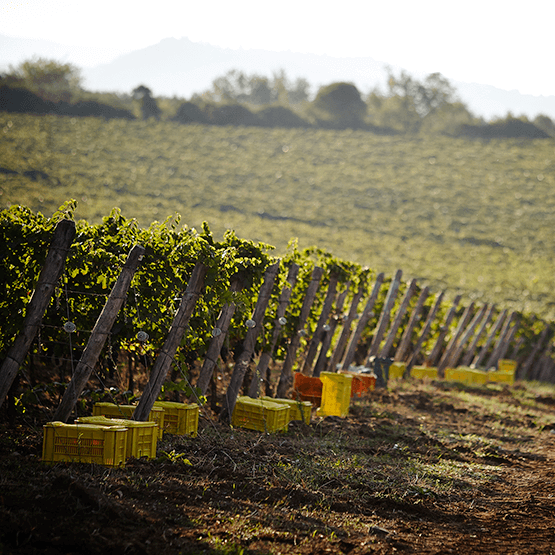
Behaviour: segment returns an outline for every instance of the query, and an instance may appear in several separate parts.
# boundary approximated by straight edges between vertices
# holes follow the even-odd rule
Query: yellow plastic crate
[[[76,423],[94,424],[98,425],[107,426],[125,427],[128,428],[126,451],[126,458],[132,457],[137,458],[145,457],[150,459],[155,458],[156,454],[158,431],[156,422],[146,422],[123,419],[109,418],[105,416],[89,416],[79,418]]]
[[[319,375],[323,385],[321,405],[317,412],[317,416],[335,416],[344,417],[348,415],[351,397],[351,392],[353,376],[348,374],[331,373],[327,372],[323,372]]]
[[[125,465],[128,427],[109,427],[87,424],[66,424],[62,422],[50,422],[43,426],[43,437],[42,460],[47,463],[64,462],[72,462],[93,463],[113,467]]]
[[[505,383],[510,385],[514,385],[514,374],[508,372],[498,371],[491,371],[487,373],[488,381],[496,383]]]
[[[508,359],[500,359],[498,362],[498,371],[500,372],[513,374],[514,375],[516,371],[517,365],[516,361]]]
[[[304,401],[292,399],[283,399],[264,396],[260,398],[263,400],[286,405],[289,407],[289,421],[302,421],[307,424],[311,422],[312,403],[308,401]]]
[[[107,402],[97,402],[93,407],[93,416],[105,416],[108,418],[131,419],[137,405],[119,405]],[[153,407],[149,414],[149,422],[155,422],[158,428],[158,438],[161,439],[163,434],[164,422],[164,409],[156,407]]]
[[[403,362],[393,362],[389,368],[389,379],[403,379],[406,368],[406,364]]]
[[[177,435],[187,435],[191,437],[196,437],[198,433],[199,411],[199,406],[196,404],[187,404],[178,402],[164,401],[156,401],[153,406],[164,409],[164,432]]]
[[[411,367],[410,375],[412,378],[419,379],[431,379],[433,380],[438,378],[438,372],[437,368],[433,367],[417,366]]]
[[[232,426],[240,427],[268,433],[276,432],[287,431],[289,422],[289,406],[271,401],[260,399],[256,399],[246,396],[239,396],[236,402],[231,421]]]
[[[466,379],[466,370],[459,368],[446,368],[444,374],[444,379],[447,381],[461,382],[462,384]]]
[[[489,373],[482,370],[474,369],[470,368],[466,370],[467,376],[469,377],[469,381],[466,383],[481,385],[486,384],[488,380],[488,375]]]

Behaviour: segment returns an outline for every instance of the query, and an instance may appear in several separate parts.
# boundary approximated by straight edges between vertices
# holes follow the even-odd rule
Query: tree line
[[[544,138],[555,137],[555,123],[547,115],[538,115],[532,122],[523,116],[518,118],[509,113],[504,119],[488,122],[476,117],[460,99],[451,83],[439,73],[432,73],[420,81],[403,70],[398,75],[389,69],[386,90],[377,88],[363,95],[353,83],[337,82],[320,87],[312,99],[310,83],[302,77],[291,82],[283,69],[269,77],[258,74],[248,74],[235,69],[215,79],[209,89],[193,95],[190,100],[175,98],[156,98],[150,88],[141,83],[128,96],[109,93],[93,93],[84,89],[80,70],[75,66],[41,58],[25,61],[0,78],[0,109],[4,111],[46,113],[55,113],[60,115],[114,117],[152,119],[164,119],[186,124],[239,125],[271,127],[345,129],[360,129],[382,134],[442,134],[475,138],[515,137]]]

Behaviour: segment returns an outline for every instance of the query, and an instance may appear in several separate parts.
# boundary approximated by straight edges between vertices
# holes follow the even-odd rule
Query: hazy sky
[[[186,37],[193,41],[233,48],[255,48],[326,54],[334,56],[366,56],[416,72],[439,72],[450,79],[487,84],[510,90],[516,89],[525,94],[555,95],[555,77],[553,73],[553,32],[554,10],[552,0],[529,0],[525,2],[511,2],[496,0],[378,0],[343,0],[332,2],[309,0],[284,0],[268,3],[256,0],[157,0],[152,2],[120,0],[0,0],[0,34],[16,37],[43,39],[74,46],[91,46],[112,49],[115,55],[154,44],[167,37]],[[89,65],[94,65],[97,60],[91,59]]]

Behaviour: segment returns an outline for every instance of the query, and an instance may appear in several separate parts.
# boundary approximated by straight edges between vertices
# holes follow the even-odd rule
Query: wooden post
[[[528,379],[530,376],[530,369],[535,358],[539,350],[541,349],[544,342],[551,334],[551,330],[550,325],[546,325],[546,326],[539,335],[538,339],[534,345],[530,353],[527,357],[522,365],[522,367],[518,369],[518,377],[522,379]]]
[[[501,327],[507,315],[508,311],[505,309],[498,317],[496,321],[493,325],[491,329],[487,339],[485,343],[480,350],[479,354],[475,357],[472,363],[472,367],[478,367],[482,361],[485,357],[491,345],[494,340],[497,333]]]
[[[474,308],[474,302],[472,302],[465,310],[456,328],[453,336],[449,342],[438,365],[438,375],[442,378],[444,369],[447,367],[451,356],[455,349],[458,341],[468,323],[472,317],[472,315]]]
[[[7,353],[0,369],[0,408],[26,356],[39,328],[57,283],[60,277],[72,242],[75,236],[75,223],[71,220],[64,219],[59,222],[54,231],[51,244],[43,267],[40,273],[35,289],[27,307],[22,330]]]
[[[495,305],[491,305],[484,320],[483,321],[478,331],[474,337],[463,358],[462,363],[463,366],[469,366],[473,358],[474,358],[478,343],[493,315],[495,309]]]
[[[249,390],[249,396],[256,399],[259,395],[260,383],[264,382],[266,384],[265,389],[265,394],[270,395],[270,384],[268,367],[283,326],[281,319],[285,317],[285,314],[290,301],[291,294],[297,278],[299,267],[297,264],[292,264],[289,270],[286,280],[286,284],[282,289],[278,303],[272,338],[269,347],[261,354],[257,368],[252,378]]]
[[[512,359],[513,360],[517,360],[519,350],[521,348],[525,341],[525,337],[522,335],[515,343],[511,352],[508,358]]]
[[[496,366],[499,356],[499,352],[502,347],[509,333],[510,327],[512,323],[517,317],[517,312],[512,312],[508,318],[507,318],[499,335],[497,343],[489,357],[486,364],[486,368],[490,368]]]
[[[325,370],[327,363],[327,353],[329,349],[338,324],[340,316],[343,311],[344,302],[350,287],[346,287],[344,291],[339,294],[336,305],[336,314],[331,319],[329,325],[329,330],[325,331],[317,361],[314,368],[313,377],[320,377],[321,372]]]
[[[410,357],[407,361],[406,368],[407,375],[409,374],[411,369],[414,365],[420,353],[420,351],[430,331],[432,324],[441,305],[445,292],[443,291],[437,295],[435,303],[432,309],[429,313],[420,336],[414,349]],[[404,359],[397,359],[398,361],[402,361]]]
[[[379,293],[382,284],[384,279],[384,274],[380,273],[377,277],[371,295],[366,304],[362,314],[358,321],[356,328],[350,339],[342,365],[342,370],[348,370],[355,357],[357,346],[364,330],[370,318],[373,314],[373,309]]]
[[[203,364],[196,382],[196,387],[200,389],[200,394],[205,395],[212,377],[214,368],[220,355],[222,347],[228,332],[229,328],[236,306],[235,302],[229,302],[222,307],[213,331],[213,335],[204,358]],[[232,278],[230,289],[232,295],[242,290],[243,286],[241,279],[237,278]],[[214,330],[219,330],[219,334],[214,334]]]
[[[411,315],[394,356],[394,361],[403,361],[405,357],[405,354],[410,344],[413,331],[416,324],[420,318],[420,316],[424,303],[429,295],[429,288],[425,287],[420,294],[415,307]]]
[[[54,420],[66,422],[74,408],[80,395],[85,387],[96,364],[125,299],[133,277],[143,257],[145,250],[142,246],[136,245],[131,250],[119,276],[111,291],[90,335],[89,339],[75,370],[72,378],[54,415]]]
[[[369,351],[366,357],[367,364],[371,356],[377,356],[382,338],[389,323],[390,313],[393,307],[397,293],[399,288],[402,275],[402,270],[398,269],[391,283],[382,311]]]
[[[511,327],[502,343],[498,346],[498,351],[496,354],[495,365],[498,365],[499,360],[504,359],[510,345],[513,340],[520,325],[520,322],[517,315],[514,325]]]
[[[461,356],[465,346],[474,332],[476,328],[485,315],[487,308],[487,304],[484,304],[481,309],[477,312],[465,331],[460,340],[454,346],[450,355],[449,356],[445,367],[455,368]]]
[[[132,418],[137,421],[146,421],[161,389],[182,338],[185,332],[204,284],[207,268],[202,262],[197,261],[189,281],[181,302],[163,346],[153,366],[149,380],[141,397],[138,405],[133,414]]]
[[[343,325],[341,333],[328,364],[327,369],[328,372],[337,372],[337,366],[342,358],[351,332],[351,326],[353,321],[356,317],[358,309],[358,306],[364,294],[364,287],[361,285],[353,298],[349,312],[343,322]]]
[[[298,348],[300,342],[300,338],[307,320],[318,289],[319,284],[323,274],[323,269],[319,267],[315,267],[312,272],[311,281],[307,289],[300,314],[297,328],[297,332],[291,339],[287,350],[286,357],[281,372],[276,394],[277,398],[285,398],[288,390],[291,386],[293,382],[292,370]]]
[[[447,315],[444,325],[440,329],[440,331],[437,337],[436,342],[431,352],[428,356],[425,363],[429,366],[434,366],[435,362],[439,357],[444,340],[449,330],[449,327],[456,313],[457,307],[462,297],[461,295],[457,295],[454,300],[452,307]]]
[[[270,298],[273,287],[279,270],[280,262],[278,261],[270,266],[265,272],[264,281],[260,289],[256,305],[252,319],[254,323],[254,327],[249,327],[243,345],[243,350],[236,362],[226,394],[223,408],[220,416],[220,420],[229,422],[233,413],[239,392],[244,380],[247,369],[254,352],[257,338],[263,326],[264,317]]]
[[[382,349],[379,355],[382,358],[387,358],[392,347],[398,330],[401,324],[402,319],[404,316],[408,307],[409,302],[414,295],[416,291],[417,284],[416,279],[412,279],[408,287],[405,296],[396,315],[383,348]]]
[[[310,340],[302,369],[301,372],[308,374],[325,333],[323,329],[327,322],[331,311],[336,294],[338,281],[338,277],[335,275],[331,275],[329,284],[320,315],[318,319],[316,327]]]

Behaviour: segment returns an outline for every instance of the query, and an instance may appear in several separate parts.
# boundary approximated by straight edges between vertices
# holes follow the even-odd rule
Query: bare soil
[[[293,421],[287,433],[269,435],[225,426],[207,409],[202,414],[197,438],[164,435],[156,459],[129,460],[123,469],[87,464],[42,464],[42,422],[21,420],[13,427],[0,424],[0,554],[45,554],[272,554],[463,553],[549,554],[555,551],[555,407],[552,393],[539,393],[528,386],[467,388],[452,385],[403,382],[352,403],[348,418],[314,418],[310,426]]]

